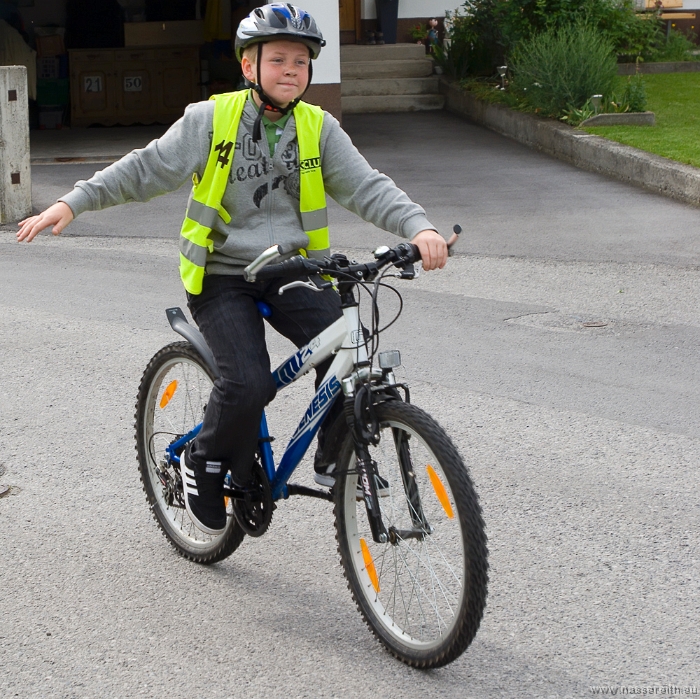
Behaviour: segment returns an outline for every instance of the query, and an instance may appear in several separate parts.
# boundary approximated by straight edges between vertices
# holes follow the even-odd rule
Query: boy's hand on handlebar
[[[38,233],[51,226],[53,235],[59,235],[63,230],[74,218],[73,213],[69,206],[62,202],[57,202],[38,215],[27,218],[19,223],[19,229],[16,235],[18,242],[26,241],[31,242]]]
[[[448,257],[448,248],[446,242],[443,237],[434,230],[430,229],[426,229],[418,233],[410,242],[418,248],[421,256],[423,268],[427,271],[444,268]]]

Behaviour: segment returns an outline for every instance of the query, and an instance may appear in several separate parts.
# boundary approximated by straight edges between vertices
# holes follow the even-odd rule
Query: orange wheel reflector
[[[161,409],[165,408],[172,398],[177,388],[178,382],[175,380],[168,385],[163,394],[160,401],[160,407]]]
[[[449,518],[451,519],[455,516],[446,490],[440,478],[431,465],[427,465],[426,469],[428,473],[432,486],[439,501]]]
[[[380,588],[375,566],[371,554],[364,538],[360,538],[361,549],[365,566],[366,569],[373,587],[378,594]]]
[[[230,501],[230,498],[226,496],[224,497],[224,501],[226,509],[228,509]]]

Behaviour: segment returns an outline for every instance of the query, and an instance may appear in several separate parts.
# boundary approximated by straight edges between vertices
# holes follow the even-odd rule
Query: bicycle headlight
[[[401,365],[401,356],[399,350],[387,350],[379,353],[379,364],[380,368],[385,370],[397,367]]]

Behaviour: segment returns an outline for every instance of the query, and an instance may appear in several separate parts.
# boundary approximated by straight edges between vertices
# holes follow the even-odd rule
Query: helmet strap
[[[254,123],[253,132],[253,142],[258,143],[262,137],[262,118],[266,110],[286,115],[294,109],[306,93],[311,83],[313,72],[312,62],[310,57],[308,69],[309,69],[309,78],[306,86],[302,94],[285,107],[277,106],[265,93],[261,83],[261,63],[263,42],[259,42],[257,48],[257,59],[256,63],[257,77],[257,82],[252,87],[261,99],[261,105]]]

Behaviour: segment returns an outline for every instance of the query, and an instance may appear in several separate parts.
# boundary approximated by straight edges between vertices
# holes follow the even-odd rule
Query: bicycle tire
[[[182,487],[178,468],[169,463],[165,455],[165,447],[175,439],[193,429],[202,419],[214,379],[213,375],[193,346],[187,342],[177,342],[166,346],[154,355],[144,372],[139,387],[135,414],[136,448],[142,485],[149,505],[157,524],[170,543],[181,556],[198,563],[211,564],[230,556],[246,536],[232,515],[232,505],[228,505],[229,515],[224,532],[216,537],[206,534],[195,527],[182,503]],[[167,489],[158,474],[158,467],[169,485]]]
[[[382,479],[389,480],[390,494],[378,500],[386,528],[397,527],[407,538],[394,534],[395,543],[375,544],[370,531],[364,501],[357,498],[357,477],[353,439],[347,438],[341,450],[336,471],[335,515],[338,549],[348,585],[359,611],[376,637],[398,659],[416,668],[436,668],[452,662],[466,650],[478,631],[486,601],[488,576],[487,541],[478,497],[466,468],[456,448],[437,422],[415,406],[398,401],[376,405],[376,416],[380,426],[380,443],[368,449]],[[418,490],[420,506],[411,504],[409,478],[402,476],[400,451]],[[407,528],[423,537],[419,540],[406,536]]]

